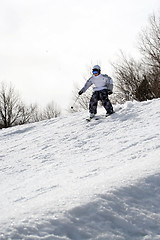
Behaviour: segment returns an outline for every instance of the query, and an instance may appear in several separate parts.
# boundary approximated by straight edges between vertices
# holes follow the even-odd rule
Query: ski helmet
[[[92,71],[97,70],[100,75],[101,69],[102,68],[98,65],[95,65],[94,67],[93,65]]]

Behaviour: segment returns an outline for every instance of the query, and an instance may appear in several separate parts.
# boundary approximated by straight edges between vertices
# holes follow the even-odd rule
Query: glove
[[[113,92],[110,90],[108,90],[108,95],[111,95]]]
[[[80,95],[84,92],[81,90],[77,93]]]

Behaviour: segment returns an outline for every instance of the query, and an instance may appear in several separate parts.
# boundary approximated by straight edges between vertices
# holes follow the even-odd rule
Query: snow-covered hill
[[[82,240],[88,239],[97,240],[159,240],[160,236],[160,114],[160,99],[140,103],[136,102],[128,102],[123,105],[115,106],[116,113],[106,119],[86,123],[85,119],[87,112],[72,114],[63,117],[26,125],[0,130],[0,239],[49,240],[65,239]],[[103,112],[103,108],[98,111]]]

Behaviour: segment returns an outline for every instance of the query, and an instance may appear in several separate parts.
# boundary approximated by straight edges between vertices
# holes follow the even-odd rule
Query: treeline
[[[113,63],[112,65],[114,69],[114,76],[117,82],[116,88],[120,91],[121,95],[117,97],[120,99],[127,100],[135,99],[133,100],[141,101],[150,100],[154,98],[160,98],[160,18],[153,15],[149,18],[149,22],[148,27],[140,32],[139,36],[138,45],[138,49],[141,56],[140,60],[138,61],[131,57],[127,58],[123,52],[121,52],[121,56],[117,63]]]
[[[0,128],[5,128],[13,126],[18,125],[34,122],[42,121],[43,120],[57,117],[61,114],[61,110],[60,109],[53,101],[48,104],[45,108],[41,110],[36,104],[32,104],[28,106],[25,104],[23,102],[13,86],[4,84],[6,83],[1,83],[0,86]]]

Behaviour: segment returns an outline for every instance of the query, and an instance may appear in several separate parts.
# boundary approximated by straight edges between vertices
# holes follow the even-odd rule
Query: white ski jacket
[[[99,91],[105,89],[107,89],[111,91],[113,90],[113,80],[106,74],[99,74],[98,76],[94,76],[94,74],[91,78],[90,77],[87,81],[84,86],[81,90],[84,92],[93,84],[95,85],[95,88],[94,86],[93,91]]]

